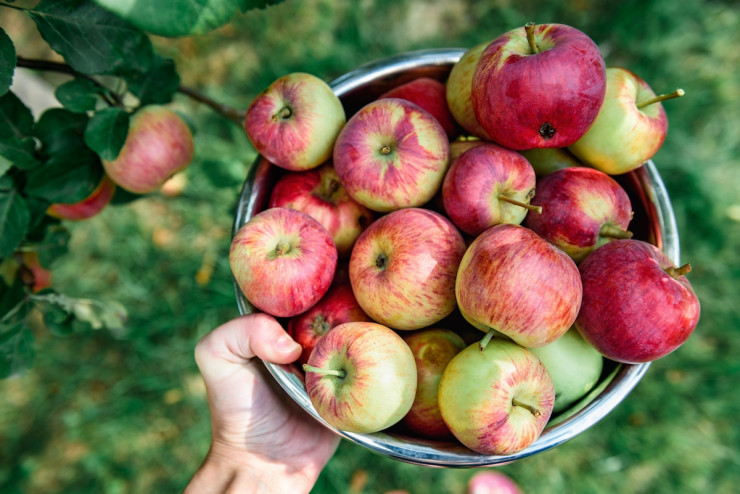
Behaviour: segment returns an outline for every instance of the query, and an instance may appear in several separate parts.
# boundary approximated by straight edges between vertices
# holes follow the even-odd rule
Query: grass
[[[632,493],[652,492],[733,493],[740,478],[739,401],[734,394],[740,373],[740,313],[736,298],[740,273],[740,95],[740,10],[731,2],[649,0],[560,2],[390,1],[288,0],[277,6],[235,17],[231,24],[206,36],[179,40],[155,39],[159,52],[175,58],[185,84],[196,87],[227,103],[243,108],[274,78],[291,71],[307,71],[329,80],[359,64],[402,51],[434,47],[469,47],[530,21],[573,24],[599,43],[609,65],[623,65],[642,75],[658,92],[683,87],[688,95],[665,104],[671,124],[666,144],[654,159],[671,195],[681,235],[682,260],[695,268],[689,276],[702,302],[702,319],[690,341],[671,355],[654,363],[640,384],[613,412],[580,436],[550,451],[498,468],[516,479],[525,492]],[[70,253],[53,267],[57,289],[69,295],[116,300],[126,306],[131,317],[125,332],[91,331],[60,337],[36,331],[36,363],[29,373],[0,383],[0,491],[5,493],[68,492],[85,493],[174,492],[181,491],[205,453],[210,436],[204,391],[191,354],[199,337],[237,313],[226,257],[234,205],[254,153],[240,129],[182,97],[175,106],[189,115],[197,127],[197,160],[186,173],[187,183],[180,195],[157,194],[130,204],[112,207],[91,221],[72,225]],[[344,441],[318,481],[315,493],[379,492],[401,488],[413,493],[461,493],[474,470],[433,469],[396,462]]]

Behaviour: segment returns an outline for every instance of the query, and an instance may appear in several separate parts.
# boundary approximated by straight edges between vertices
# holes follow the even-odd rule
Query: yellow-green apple
[[[192,132],[183,119],[173,111],[163,106],[149,105],[138,110],[131,118],[127,137],[116,159],[112,161],[102,160],[105,171],[114,183],[127,191],[137,194],[152,193],[174,174],[183,170],[191,163],[194,155],[194,144]]]
[[[286,208],[271,208],[258,213],[247,221],[232,238],[229,255],[231,271],[237,284],[249,302],[261,311],[277,317],[290,317],[307,311],[328,291],[337,265],[337,251],[333,241],[324,227],[316,220],[307,214],[297,210]]]
[[[287,172],[277,180],[271,192],[268,207],[287,207],[303,211],[319,221],[328,231],[335,243],[340,257],[347,256],[360,233],[372,222],[374,213],[350,197],[338,177],[331,163],[327,162],[319,167],[310,170]]]
[[[454,139],[458,132],[456,124],[451,114],[447,104],[445,84],[439,80],[428,77],[420,77],[395,87],[380,95],[377,99],[384,98],[399,98],[407,100],[416,104],[427,111],[437,119],[444,129],[449,139]]]
[[[371,433],[386,429],[399,422],[411,407],[416,391],[417,378],[414,357],[409,347],[397,333],[383,325],[372,322],[349,322],[334,327],[318,341],[307,363],[303,367],[306,372],[305,380],[306,390],[316,412],[330,425],[341,430],[358,433]]]
[[[419,208],[405,208],[382,216],[373,222],[361,235],[355,244],[349,260],[350,282],[358,302],[363,309],[372,319],[393,329],[404,330],[418,329],[434,324],[450,314],[456,308],[454,285],[458,266],[465,251],[465,245],[462,235],[446,217],[433,211]]]
[[[421,206],[432,198],[440,187],[448,165],[449,141],[441,124],[429,113],[414,103],[398,98],[384,98],[369,103],[351,117],[341,131],[335,143],[333,158],[334,166],[340,179],[351,196],[360,203],[375,211],[387,212],[406,207]]]
[[[680,89],[668,94],[657,96],[646,82],[632,71],[619,67],[608,67],[607,72],[606,96],[598,114],[592,125],[584,135],[569,147],[570,151],[586,164],[612,175],[625,173],[637,168],[654,156],[661,147],[667,134],[668,120],[661,101],[675,97],[681,96],[685,93]]]
[[[326,82],[310,73],[296,72],[279,77],[253,100],[247,110],[244,125],[245,131],[257,152],[273,164],[288,170],[305,170],[319,166],[330,158],[336,137],[346,121],[346,115],[341,101]]]
[[[538,177],[544,176],[555,171],[563,168],[579,166],[585,165],[579,160],[566,148],[535,148],[528,150],[522,150],[521,154],[529,161]]]
[[[562,169],[540,178],[537,183],[532,204],[543,206],[542,214],[526,216],[524,225],[567,253],[576,263],[580,263],[585,257],[597,247],[618,238],[629,238],[633,235],[628,229],[633,214],[630,200],[627,193],[615,179],[605,173],[593,168],[583,167],[573,167]]]
[[[371,320],[362,310],[356,300],[349,284],[332,285],[325,295],[307,311],[288,319],[286,329],[292,338],[302,346],[303,350],[302,354],[298,361],[302,364],[307,363],[310,355],[318,340],[322,337],[332,328],[345,322],[364,321]]]
[[[438,391],[439,408],[446,424],[457,439],[471,450],[488,455],[507,455],[521,451],[533,443],[541,434],[552,413],[555,393],[553,382],[545,366],[530,350],[510,341],[494,338],[482,351],[477,344],[469,345],[452,359],[443,372]]]
[[[541,206],[532,206],[530,202],[535,193],[536,175],[531,165],[521,154],[492,143],[485,143],[471,148],[461,154],[450,166],[443,182],[442,191],[443,204],[447,215],[458,228],[469,235],[476,236],[489,227],[502,223],[520,224],[530,210],[536,213],[541,212]]]
[[[435,439],[451,439],[452,435],[441,416],[438,403],[438,387],[444,369],[452,358],[466,347],[464,340],[456,333],[448,329],[437,327],[431,327],[407,334],[402,336],[414,355],[417,372],[417,388],[415,398],[410,410],[402,420],[402,424],[410,431],[420,436]]]
[[[517,483],[512,478],[501,472],[489,470],[485,470],[474,474],[468,482],[467,491],[468,494],[523,494]]]
[[[449,161],[451,166],[457,158],[467,150],[484,144],[488,144],[488,142],[484,140],[475,138],[469,139],[458,139],[450,142],[449,149]]]
[[[477,64],[484,50],[489,43],[485,42],[477,45],[465,51],[459,60],[452,66],[446,82],[446,96],[448,107],[455,121],[470,135],[487,140],[488,136],[479,123],[475,115],[471,98],[473,78]]]
[[[91,218],[101,212],[110,202],[115,192],[116,187],[113,181],[104,173],[100,182],[96,188],[84,199],[75,203],[56,203],[51,205],[47,210],[47,214],[56,218],[68,220],[82,220]]]
[[[524,27],[511,30],[494,39],[485,49],[481,55],[473,76],[472,103],[477,120],[492,140],[508,148],[519,150],[546,147],[564,147],[573,143],[585,133],[595,119],[604,98],[606,85],[605,64],[596,44],[580,30],[563,24],[530,24]]]
[[[633,239],[612,241],[594,250],[579,266],[583,284],[583,303],[575,325],[583,337],[603,355],[618,362],[637,363],[654,361],[670,353],[687,341],[698,323],[700,312],[700,303],[689,281],[684,275],[692,269],[688,263],[678,267],[657,247],[645,241]]]
[[[554,341],[544,346],[530,349],[545,366],[553,380],[555,391],[555,398],[553,412],[561,412],[588,393],[597,383],[602,373],[604,360],[602,355],[582,337],[575,328],[571,328],[564,334]]]
[[[582,296],[582,289],[579,271],[574,261],[563,252],[526,227],[520,225],[500,224],[485,230],[469,246],[460,264],[455,286],[458,306],[464,318],[487,335],[479,344],[483,348],[494,334],[501,333],[525,347],[543,346],[557,339],[571,327],[578,313]]]

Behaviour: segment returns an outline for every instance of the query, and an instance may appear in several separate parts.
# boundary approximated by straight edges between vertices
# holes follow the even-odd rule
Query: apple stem
[[[485,350],[485,349],[495,334],[497,332],[493,329],[490,329],[479,343],[479,346],[481,351]]]
[[[530,211],[537,212],[535,213],[542,214],[542,207],[540,206],[534,205],[520,201],[510,197],[503,194],[499,194],[498,197],[499,199],[514,205],[522,207]]]
[[[632,237],[633,233],[628,230],[623,230],[609,223],[605,223],[601,228],[599,232],[599,236],[617,239],[628,239]]]
[[[685,91],[679,88],[674,91],[670,93],[662,94],[655,97],[642,102],[636,103],[637,108],[640,109],[649,105],[665,100],[677,98],[685,95]]]
[[[346,376],[346,372],[343,370],[328,369],[320,368],[306,364],[303,364],[303,370],[306,372],[313,372],[318,374],[335,376],[340,378],[344,378]]]
[[[525,30],[530,49],[532,52],[532,54],[536,54],[540,52],[537,46],[534,35],[535,24],[534,22],[530,22],[525,25]]]
[[[677,279],[681,276],[691,272],[692,268],[690,264],[687,263],[679,267],[672,266],[665,268],[665,272],[675,279]]]
[[[518,401],[515,397],[512,401],[512,405],[520,407],[523,408],[527,410],[533,415],[538,418],[541,414],[541,411],[525,403]]]
[[[290,251],[291,248],[289,243],[285,241],[281,241],[277,244],[275,252],[278,257],[283,255]]]
[[[277,121],[281,119],[286,119],[291,117],[292,115],[292,111],[290,107],[286,106],[284,106],[276,113],[272,116],[272,121]]]

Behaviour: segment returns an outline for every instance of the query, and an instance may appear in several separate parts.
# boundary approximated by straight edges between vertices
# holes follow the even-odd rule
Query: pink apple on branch
[[[351,198],[340,181],[331,163],[328,162],[317,168],[300,172],[287,172],[277,180],[272,190],[268,207],[287,207],[300,210],[310,215],[325,227],[335,242],[340,257],[347,256],[359,235],[373,219],[374,213]]]
[[[115,183],[104,173],[100,182],[90,195],[79,202],[70,204],[60,203],[52,204],[47,210],[47,214],[56,218],[70,220],[82,220],[91,218],[101,212],[110,202],[114,195],[116,187]]]
[[[372,322],[348,322],[335,327],[319,340],[307,363],[303,367],[306,372],[305,383],[308,395],[317,413],[331,426],[346,431],[360,433],[371,433],[385,429],[399,422],[411,408],[416,391],[417,379],[414,357],[409,347],[397,333],[382,325]]]
[[[483,348],[494,334],[500,333],[525,347],[543,346],[555,340],[567,331],[575,320],[581,303],[582,289],[578,267],[565,253],[548,242],[529,229],[519,225],[501,224],[485,230],[469,246],[460,264],[455,286],[458,306],[464,318],[474,326],[487,334],[480,344]]]
[[[447,218],[433,211],[419,208],[404,208],[378,218],[363,232],[353,248],[349,264],[351,285],[359,304],[372,319],[394,329],[404,330],[417,329],[434,324],[451,313],[456,308],[454,285],[457,269],[465,250],[465,244],[461,234]]]
[[[506,147],[517,150],[546,147],[564,147],[573,143],[583,135],[595,119],[605,95],[606,81],[604,61],[596,44],[584,33],[570,26],[559,24],[547,24],[535,25],[531,23],[524,27],[512,30],[493,40],[482,53],[473,77],[472,102],[477,120],[492,140]]]
[[[654,361],[672,352],[686,342],[698,323],[700,312],[699,300],[685,274],[691,270],[689,263],[678,267],[657,247],[641,240],[627,239],[610,242],[594,250],[579,266],[583,283],[583,303],[575,326],[584,338],[607,358],[623,363],[638,363]]]
[[[387,212],[406,207],[422,206],[433,197],[440,187],[448,165],[449,143],[446,133],[437,119],[414,103],[399,98],[386,98],[373,101],[362,108],[349,119],[336,140],[333,157],[334,166],[341,181],[350,195],[357,201],[375,211]]]
[[[310,309],[329,289],[337,264],[337,252],[334,243],[326,230],[315,219],[300,211],[287,208],[273,208],[262,211],[247,221],[233,237],[230,248],[229,261],[234,278],[247,300],[259,310],[278,317],[291,317]]]
[[[289,170],[305,170],[319,166],[330,158],[335,140],[346,119],[343,105],[327,83],[315,76],[307,73],[297,72],[280,77],[254,99],[247,110],[244,126],[247,135],[258,153],[277,166]]]

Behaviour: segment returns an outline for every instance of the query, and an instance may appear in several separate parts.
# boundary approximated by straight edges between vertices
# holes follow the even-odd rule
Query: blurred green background
[[[308,71],[328,81],[360,64],[403,51],[436,47],[470,47],[530,21],[567,23],[584,31],[598,43],[609,65],[622,65],[640,74],[658,93],[684,87],[687,96],[664,104],[671,124],[666,143],[654,160],[671,196],[681,236],[681,259],[695,268],[689,276],[702,302],[702,318],[693,336],[682,348],[654,364],[633,392],[609,415],[580,436],[548,452],[497,469],[513,477],[526,493],[675,493],[736,492],[740,477],[740,398],[736,395],[740,368],[740,68],[740,9],[737,3],[698,0],[540,1],[286,0],[277,6],[236,16],[230,24],[207,35],[183,39],[154,39],[160,53],[175,59],[184,83],[234,107],[245,108],[256,94],[276,78],[291,71]],[[166,191],[126,205],[110,207],[91,221],[71,225],[70,252],[52,267],[56,289],[68,295],[116,300],[126,306],[131,316],[125,332],[95,331],[59,337],[37,330],[37,357],[31,372],[0,383],[0,493],[160,493],[181,491],[207,451],[210,431],[203,386],[192,356],[198,338],[237,314],[227,257],[233,211],[242,182],[255,154],[240,128],[181,95],[174,104],[196,124],[197,161]],[[384,458],[344,441],[318,481],[315,493],[379,493],[398,488],[414,493],[462,493],[475,470],[423,468]],[[20,56],[47,56],[32,24],[24,17],[2,11],[0,21],[13,38]]]

